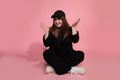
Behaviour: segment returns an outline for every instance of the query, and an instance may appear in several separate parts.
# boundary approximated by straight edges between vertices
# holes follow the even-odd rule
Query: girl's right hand
[[[78,24],[80,20],[80,17],[76,22],[72,24],[72,27],[76,27]]]
[[[43,23],[41,23],[41,26],[45,32],[46,34],[49,30],[49,27],[47,26]]]

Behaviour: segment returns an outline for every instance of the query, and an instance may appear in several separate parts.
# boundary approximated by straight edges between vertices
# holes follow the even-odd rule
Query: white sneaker
[[[77,66],[74,66],[74,68],[73,66],[69,72],[72,74],[70,75],[77,74],[81,74],[81,75],[85,74],[86,71],[85,68]]]
[[[45,73],[50,74],[48,73],[54,72],[54,68],[53,70],[52,66],[48,65],[46,67]]]

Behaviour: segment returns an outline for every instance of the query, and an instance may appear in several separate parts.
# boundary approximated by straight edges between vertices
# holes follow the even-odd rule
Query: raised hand
[[[48,27],[43,23],[41,23],[41,26],[45,32],[45,38],[46,40],[49,34],[49,27]]]
[[[72,24],[72,27],[76,27],[80,20],[80,17],[76,22]]]
[[[45,33],[49,31],[49,27],[47,26],[43,23],[41,23],[41,26],[45,32]]]

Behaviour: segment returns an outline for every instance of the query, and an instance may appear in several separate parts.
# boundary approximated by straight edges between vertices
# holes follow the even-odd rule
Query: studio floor
[[[87,71],[85,75],[81,75],[77,74],[71,75],[69,73],[64,75],[57,75],[54,73],[49,74],[45,74],[44,69],[45,71],[45,63],[43,59],[42,54],[41,55],[41,59],[38,60],[32,59],[32,56],[24,55],[19,55],[21,54],[15,55],[14,54],[12,55],[7,54],[5,55],[1,54],[0,57],[0,80],[116,80],[120,79],[119,77],[120,69],[119,70],[120,65],[119,60],[119,56],[109,56],[101,54],[102,55],[93,55],[92,53],[88,54],[90,52],[87,52],[86,55],[84,62],[79,65],[85,67]]]

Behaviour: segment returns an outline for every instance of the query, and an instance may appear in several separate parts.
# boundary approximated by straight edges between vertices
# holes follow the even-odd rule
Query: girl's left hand
[[[72,27],[76,27],[80,20],[80,17],[76,22],[72,24]]]

